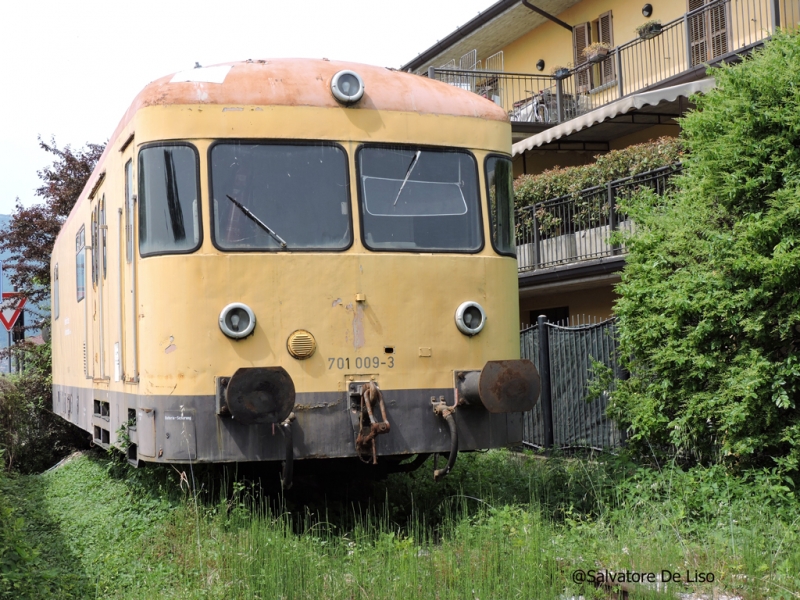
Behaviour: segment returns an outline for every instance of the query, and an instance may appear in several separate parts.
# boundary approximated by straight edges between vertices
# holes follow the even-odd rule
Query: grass
[[[0,592],[14,598],[315,598],[370,599],[384,598],[479,599],[609,597],[607,590],[572,582],[574,569],[650,572],[714,573],[715,582],[668,586],[666,593],[638,585],[631,598],[674,598],[677,591],[734,592],[745,598],[800,598],[800,506],[788,482],[775,473],[761,472],[734,477],[717,468],[682,470],[672,466],[651,470],[605,456],[602,460],[546,459],[502,451],[461,456],[452,477],[434,485],[428,464],[412,475],[395,475],[379,483],[321,483],[327,494],[317,493],[310,482],[284,498],[266,493],[274,474],[261,481],[252,473],[189,469],[182,484],[178,471],[158,468],[132,470],[103,454],[85,454],[46,474],[0,480],[0,510],[6,502],[32,550],[29,558],[6,568],[0,553]],[[311,483],[322,474],[309,473]],[[194,480],[194,495],[187,485]]]

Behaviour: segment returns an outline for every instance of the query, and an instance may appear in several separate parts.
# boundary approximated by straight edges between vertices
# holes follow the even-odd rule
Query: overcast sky
[[[0,145],[0,214],[12,213],[17,196],[25,205],[38,201],[33,192],[38,186],[37,171],[51,162],[49,155],[38,149],[37,135],[47,140],[54,136],[59,146],[106,141],[137,93],[149,82],[167,74],[193,67],[196,61],[204,66],[236,60],[282,57],[332,58],[397,68],[490,6],[494,0],[406,0],[399,2],[372,0],[207,1],[139,0],[124,3],[114,0],[20,0],[3,2],[0,53],[4,62],[1,67],[0,106],[2,141]]]

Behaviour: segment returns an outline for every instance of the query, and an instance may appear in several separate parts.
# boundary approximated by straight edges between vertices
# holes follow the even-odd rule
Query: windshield
[[[366,146],[358,152],[358,167],[361,191],[363,237],[365,245],[371,249],[473,252],[480,250],[483,244],[481,235],[477,172],[474,158],[467,152],[400,147]]]
[[[225,250],[242,250],[345,249],[351,244],[351,238],[346,156],[342,149],[330,144],[275,144],[238,142],[215,144],[211,151],[211,171],[215,246]]]

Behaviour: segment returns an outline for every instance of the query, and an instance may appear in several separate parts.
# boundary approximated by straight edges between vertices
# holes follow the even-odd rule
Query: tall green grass
[[[220,472],[187,472],[183,483],[178,472],[168,469],[129,470],[106,456],[83,456],[41,476],[17,477],[13,500],[21,509],[29,539],[39,550],[40,569],[49,573],[39,586],[56,598],[285,598],[368,599],[384,598],[479,599],[608,597],[608,591],[572,582],[572,571],[596,569],[715,573],[714,584],[669,585],[665,592],[638,586],[631,597],[674,598],[676,593],[692,590],[738,593],[747,598],[799,598],[800,583],[799,506],[790,483],[775,473],[762,472],[733,476],[717,468],[684,470],[670,466],[648,470],[609,456],[591,459],[539,458],[505,451],[461,456],[452,477],[434,485],[428,464],[412,475],[393,475],[383,482],[357,484],[361,501],[348,501],[353,492],[322,495],[299,491],[284,497],[267,496],[256,477],[220,479]]]

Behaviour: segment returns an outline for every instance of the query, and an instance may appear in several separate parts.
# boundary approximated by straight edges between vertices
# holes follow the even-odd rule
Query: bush
[[[514,182],[515,203],[517,208],[534,205],[539,202],[569,194],[576,194],[581,190],[603,184],[609,181],[634,175],[676,163],[682,159],[684,152],[681,140],[677,138],[663,137],[651,142],[636,145],[597,156],[594,163],[580,166],[551,169],[537,175],[521,175]]]
[[[26,342],[14,347],[22,359],[24,366],[23,374],[0,377],[0,449],[5,451],[4,459],[5,467],[26,473],[39,472],[49,467],[76,447],[84,447],[86,443],[85,433],[51,412],[52,399],[51,352],[50,342],[39,346]]]
[[[698,109],[683,119],[684,175],[679,178],[678,191],[665,199],[642,193],[625,207],[637,224],[637,232],[626,244],[629,252],[615,310],[619,320],[621,354],[632,374],[630,379],[620,384],[612,399],[612,412],[617,419],[633,428],[632,441],[645,447],[675,444],[696,461],[722,461],[734,466],[778,464],[784,471],[797,473],[800,462],[800,178],[800,35],[779,34],[748,61],[714,70],[718,88],[696,100]]]

